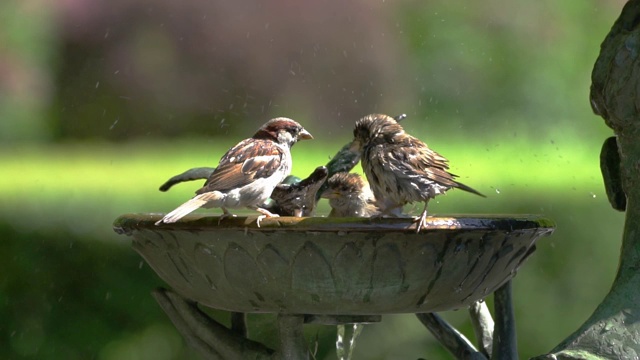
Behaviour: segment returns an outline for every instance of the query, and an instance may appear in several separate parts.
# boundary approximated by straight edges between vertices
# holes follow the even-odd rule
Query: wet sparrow
[[[425,207],[420,216],[414,219],[417,223],[417,232],[426,226],[427,206],[429,200],[453,188],[457,188],[485,197],[481,193],[455,180],[457,176],[449,172],[448,160],[431,149],[422,141],[406,133],[401,125],[395,120],[387,115],[377,114],[372,114],[364,117],[356,123],[354,131],[354,147],[360,149],[362,167],[373,192],[377,199],[394,204],[383,209],[383,214],[388,214],[396,208],[412,202],[425,202]]]

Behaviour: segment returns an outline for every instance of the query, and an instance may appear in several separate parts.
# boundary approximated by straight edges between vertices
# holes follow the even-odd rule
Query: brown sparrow
[[[316,205],[316,194],[318,190],[325,182],[329,172],[325,166],[318,166],[307,178],[290,183],[282,183],[276,186],[271,195],[271,203],[269,209],[272,213],[276,213],[283,216],[307,217],[313,215]]]
[[[328,217],[368,217],[380,215],[380,210],[373,194],[369,186],[366,182],[359,174],[341,172],[336,174],[329,178],[326,183],[327,187],[322,193],[320,197],[329,199],[329,203],[332,209]]]
[[[424,202],[425,206],[422,215],[413,219],[418,222],[417,232],[426,226],[427,206],[429,200],[453,188],[457,188],[485,197],[481,193],[461,183],[454,180],[457,176],[447,171],[449,168],[447,159],[429,148],[424,142],[406,133],[400,124],[390,116],[379,114],[372,114],[364,117],[356,122],[354,133],[354,146],[360,149],[362,167],[373,192],[377,199],[384,199],[395,205],[389,206],[383,209],[383,214],[387,214],[395,208],[417,201]]]
[[[197,195],[163,217],[156,225],[163,223],[172,223],[201,207],[209,208],[220,207],[223,212],[222,218],[232,216],[227,209],[248,207],[261,213],[257,220],[258,227],[262,218],[279,216],[259,207],[269,198],[274,189],[290,172],[292,165],[290,149],[298,140],[314,138],[300,124],[291,119],[280,117],[271,120],[264,124],[251,138],[243,140],[225,153],[221,159],[218,166],[209,177],[204,186],[196,191]]]
[[[333,175],[341,172],[348,173],[355,167],[360,160],[361,153],[357,146],[354,146],[354,140],[344,145],[329,161],[326,166],[328,170],[328,176],[330,179]],[[328,184],[326,181],[317,193],[316,200],[320,200],[321,194],[328,188]],[[407,114],[401,114],[394,117],[395,121],[400,121],[406,118]]]

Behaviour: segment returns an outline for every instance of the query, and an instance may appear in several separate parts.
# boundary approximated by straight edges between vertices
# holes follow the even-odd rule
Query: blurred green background
[[[452,169],[465,183],[490,196],[485,199],[454,191],[431,202],[431,214],[474,213],[543,214],[557,222],[555,235],[539,240],[538,249],[516,276],[514,290],[520,354],[524,358],[546,352],[577,328],[591,313],[608,290],[615,273],[624,216],[608,206],[597,162],[602,141],[613,133],[591,111],[588,99],[590,73],[601,43],[623,6],[624,1],[490,1],[476,2],[422,1],[342,1],[306,2],[241,0],[234,2],[187,0],[181,2],[80,0],[54,2],[9,0],[0,2],[0,194],[0,359],[196,359],[148,293],[162,283],[130,246],[129,239],[112,232],[111,223],[120,213],[168,211],[192,195],[201,183],[182,184],[165,194],[156,189],[169,177],[194,166],[214,166],[226,149],[248,136],[272,116],[289,116],[301,122],[316,138],[294,147],[294,173],[304,177],[350,139],[353,122],[367,113],[409,114],[404,127],[451,160]],[[397,315],[365,328],[355,348],[355,359],[451,359],[412,315]],[[307,328],[311,345],[317,336],[321,350],[317,359],[334,359],[335,328],[316,326]],[[250,315],[250,337],[273,344],[273,315]],[[471,337],[465,309],[443,314]],[[226,313],[211,311],[218,320],[228,322]],[[327,203],[323,203],[318,214],[327,214]]]

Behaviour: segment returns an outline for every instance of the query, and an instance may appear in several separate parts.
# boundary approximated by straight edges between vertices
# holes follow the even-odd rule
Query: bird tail
[[[474,189],[466,185],[456,181],[457,182],[455,182],[457,186],[456,187],[460,189],[486,198],[486,196]]]
[[[197,195],[193,198],[184,203],[172,211],[167,214],[160,220],[155,223],[156,226],[162,223],[173,223],[192,212],[203,206],[209,202],[215,200],[220,196],[215,196],[217,192],[210,192]]]

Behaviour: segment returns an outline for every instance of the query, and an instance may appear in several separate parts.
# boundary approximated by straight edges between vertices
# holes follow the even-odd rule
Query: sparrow
[[[221,158],[218,166],[209,177],[202,188],[196,191],[197,195],[163,217],[156,225],[175,222],[186,215],[201,207],[209,208],[220,207],[223,212],[222,218],[233,216],[227,209],[248,207],[261,213],[257,220],[258,228],[263,218],[279,216],[260,207],[269,197],[276,186],[289,175],[292,167],[291,147],[299,140],[312,139],[312,135],[297,122],[289,118],[279,117],[268,121],[250,138],[244,140],[228,150]]]
[[[316,205],[316,194],[327,178],[328,172],[326,166],[318,166],[307,178],[290,183],[284,183],[278,184],[271,194],[272,201],[269,207],[269,211],[285,216],[305,217],[313,215]]]
[[[331,178],[335,174],[342,172],[348,173],[358,164],[361,155],[359,149],[354,145],[355,139],[342,147],[329,161],[326,166],[328,170],[328,178]],[[320,199],[321,195],[328,188],[328,184],[326,181],[317,193],[316,201]],[[395,121],[400,121],[408,117],[404,113],[394,117]]]
[[[417,224],[417,233],[426,225],[427,207],[429,200],[453,188],[457,188],[484,197],[481,193],[455,180],[458,176],[449,172],[448,160],[444,157],[431,149],[422,141],[406,133],[401,125],[394,119],[386,115],[378,114],[370,114],[357,121],[354,130],[354,147],[360,150],[361,158],[361,166],[376,198],[388,201],[392,204],[383,209],[382,213],[386,214],[408,203],[417,202],[424,202],[424,209],[420,216],[413,218]]]
[[[365,180],[359,174],[351,173],[341,172],[335,174],[329,178],[325,184],[327,185],[326,189],[322,192],[321,197],[329,200],[329,203],[332,209],[328,217],[365,217],[378,216],[381,212],[373,193]]]
[[[360,160],[360,151],[354,146],[353,141],[351,141],[344,145],[329,161],[326,165],[328,172],[328,178],[331,178],[334,174],[341,173],[348,173],[357,165]],[[320,199],[322,194],[328,189],[328,181],[325,181],[317,192],[316,195],[316,202]]]

